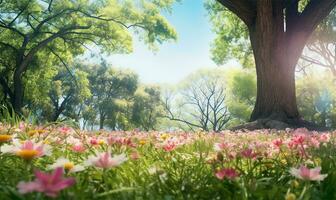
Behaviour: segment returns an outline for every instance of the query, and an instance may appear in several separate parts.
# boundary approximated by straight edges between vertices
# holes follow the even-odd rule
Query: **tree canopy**
[[[87,48],[98,47],[102,52],[111,53],[128,53],[132,51],[132,35],[137,34],[147,44],[152,48],[164,41],[176,39],[176,33],[161,14],[162,10],[168,10],[174,1],[170,0],[149,0],[145,1],[113,0],[100,0],[96,1],[86,0],[75,1],[67,0],[23,0],[21,1],[11,0],[0,1],[0,49],[2,50],[0,54],[0,72],[1,78],[0,83],[4,91],[5,96],[18,113],[24,105],[24,74],[34,67],[41,69],[44,61],[54,59],[58,62],[65,64],[67,59],[83,53]]]

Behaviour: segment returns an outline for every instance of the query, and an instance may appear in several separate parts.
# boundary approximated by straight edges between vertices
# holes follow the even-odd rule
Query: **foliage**
[[[247,28],[244,24],[238,17],[221,5],[218,1],[214,0],[208,0],[205,5],[209,13],[210,20],[213,26],[213,30],[216,35],[216,37],[212,44],[212,48],[211,50],[214,61],[218,64],[223,64],[230,59],[237,59],[244,67],[251,68],[255,67],[254,61],[253,54],[250,42]]]
[[[335,89],[334,77],[330,73],[326,72],[319,72],[317,76],[316,71],[311,71],[305,76],[299,78],[297,85],[298,102],[299,108],[302,113],[303,117],[322,126],[335,127],[336,123],[336,115],[334,107],[336,98]]]
[[[106,119],[108,126],[114,130],[126,128],[127,122],[124,120],[127,120],[127,112],[125,112],[128,108],[132,98],[138,86],[138,79],[137,75],[133,72],[129,70],[125,70],[117,69],[112,68],[105,63],[100,64],[102,65],[94,65],[86,67],[87,73],[89,74],[90,88],[92,94],[92,98],[88,99],[86,103],[87,105],[95,110],[96,115],[99,119],[100,128],[104,128],[105,123]]]
[[[78,113],[79,105],[83,104],[85,99],[89,98],[91,94],[89,87],[89,81],[87,77],[87,73],[73,65],[69,68],[65,68],[57,66],[44,71],[34,72],[30,74],[31,78],[29,78],[26,84],[26,91],[29,108],[30,110],[34,110],[36,115],[43,121],[54,121],[58,120],[60,116],[70,118],[77,120],[79,119]]]
[[[308,43],[300,62],[299,66],[304,72],[308,68],[313,66],[317,66],[328,69],[336,78],[336,50],[335,52],[336,44],[336,9],[334,9],[328,17],[318,26],[316,30],[311,37],[309,43]]]
[[[16,1],[6,0],[0,2],[0,29],[1,33],[0,40],[0,70],[1,78],[0,83],[5,96],[17,112],[20,112],[24,102],[24,93],[23,89],[25,85],[23,81],[25,72],[30,71],[34,68],[39,71],[46,67],[51,67],[43,62],[47,61],[52,63],[55,58],[58,63],[65,64],[68,59],[84,53],[88,46],[93,46],[106,53],[128,53],[132,51],[132,34],[136,34],[147,44],[152,48],[166,40],[176,39],[176,33],[161,14],[161,10],[168,10],[174,1],[170,0],[149,0],[145,1],[113,0],[101,0],[97,1],[85,0],[78,1],[64,0],[60,0],[56,1],[52,0],[41,1],[37,0],[28,0]]]
[[[227,71],[226,76],[225,74],[228,84],[228,97],[229,95],[228,103],[228,107],[230,114],[233,119],[230,123],[233,125],[237,125],[248,121],[252,112],[254,106],[256,95],[256,76],[254,71],[250,69],[232,69]]]
[[[164,110],[161,99],[161,94],[159,86],[149,86],[143,85],[145,86],[140,86],[137,90],[134,95],[131,121],[134,125],[136,127],[146,131],[153,130],[157,130],[156,126],[160,123],[159,118],[163,116]]]

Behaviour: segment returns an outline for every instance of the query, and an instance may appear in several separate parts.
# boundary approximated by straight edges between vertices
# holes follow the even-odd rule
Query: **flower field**
[[[85,132],[63,126],[36,127],[31,125],[21,124],[16,127],[0,125],[0,199],[118,199],[163,199],[167,200],[180,199],[283,199],[291,200],[300,199],[336,199],[336,158],[335,133],[330,132],[326,133],[310,132],[304,129],[277,131],[266,130],[251,132],[194,133],[176,132],[172,133],[156,132],[109,132],[105,131]]]

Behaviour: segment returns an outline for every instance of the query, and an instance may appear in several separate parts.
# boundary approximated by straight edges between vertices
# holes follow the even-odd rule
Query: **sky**
[[[106,60],[114,66],[125,68],[130,68],[139,74],[140,81],[147,83],[176,83],[178,82],[191,73],[201,68],[214,68],[218,66],[211,60],[210,46],[215,36],[211,29],[211,25],[207,16],[207,12],[204,6],[204,0],[184,0],[180,3],[176,3],[173,7],[172,13],[166,17],[170,23],[175,29],[178,35],[178,40],[175,42],[166,42],[159,46],[159,51],[153,52],[147,48],[145,44],[134,39],[134,53],[123,55],[113,55],[108,57]]]

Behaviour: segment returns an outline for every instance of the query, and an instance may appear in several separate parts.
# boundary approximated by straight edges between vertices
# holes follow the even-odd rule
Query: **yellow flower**
[[[299,186],[299,182],[297,180],[293,180],[292,182],[291,180],[291,186],[295,188],[298,188]]]
[[[0,134],[0,143],[7,142],[11,140],[12,138],[12,136],[7,134]]]
[[[73,169],[74,165],[72,162],[68,162],[64,164],[64,169],[68,171],[71,171],[69,170]]]
[[[169,136],[169,135],[165,133],[166,134],[161,134],[160,137],[161,139],[166,140]]]
[[[38,130],[31,130],[26,133],[30,136],[32,136],[39,133]]]
[[[285,200],[296,200],[296,195],[292,193],[290,193],[286,195]]]
[[[17,155],[22,158],[26,160],[30,160],[37,156],[40,153],[36,150],[32,150],[24,149],[22,150],[20,150],[16,152]]]
[[[105,144],[105,141],[103,140],[98,140],[98,144],[101,145]]]
[[[32,136],[38,134],[42,134],[46,132],[46,130],[41,129],[37,129],[35,130],[31,130],[26,133],[30,136]]]
[[[142,139],[143,140],[139,140],[139,144],[142,145],[146,144],[146,140]]]
[[[322,160],[319,158],[317,158],[315,159],[316,165],[321,165]]]

